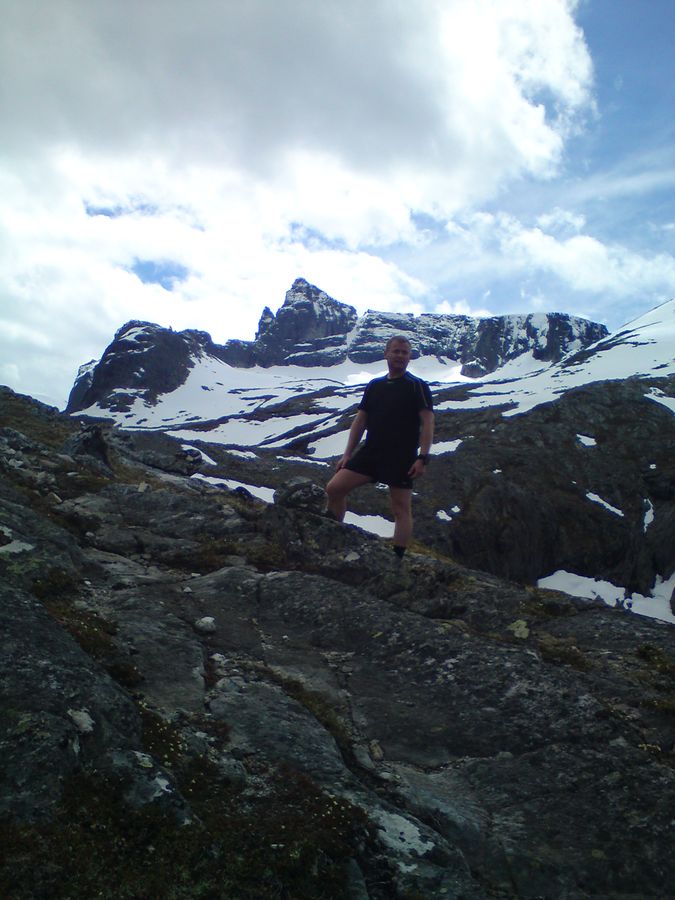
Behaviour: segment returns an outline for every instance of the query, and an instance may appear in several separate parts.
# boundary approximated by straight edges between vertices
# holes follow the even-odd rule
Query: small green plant
[[[46,445],[55,449],[60,448],[68,437],[80,427],[73,421],[62,415],[55,409],[43,406],[31,397],[13,393],[7,389],[3,389],[0,406],[0,427],[8,427],[20,432],[32,440]]]
[[[645,664],[637,673],[637,679],[652,691],[657,692],[655,696],[645,698],[644,705],[656,710],[665,715],[672,716],[675,712],[675,660],[661,648],[648,643],[639,645],[635,651],[637,658]],[[670,761],[675,760],[675,754],[670,752]]]
[[[669,675],[675,675],[675,660],[670,657],[660,648],[648,643],[639,645],[636,650],[636,656],[641,660],[650,664],[651,667],[660,674]]]
[[[117,627],[96,613],[85,610],[78,609],[69,601],[50,599],[45,602],[45,606],[51,616],[59,622],[75,639],[85,652],[97,661],[105,664],[106,660],[116,653],[113,637],[117,631]]]
[[[558,592],[538,589],[527,585],[523,587],[527,596],[519,605],[523,614],[532,618],[553,618],[572,615],[578,611],[573,602],[567,595]]]
[[[320,692],[308,688],[299,680],[286,677],[270,669],[267,674],[282,687],[285,693],[303,706],[316,718],[333,737],[340,748],[344,751],[351,751],[352,739],[348,726],[345,721],[336,710],[330,699]]]
[[[96,613],[88,610],[79,609],[59,592],[48,591],[43,601],[45,607],[52,617],[69,632],[83,650],[104,668],[112,678],[127,689],[134,689],[142,683],[143,679],[137,667],[125,653],[119,649],[114,640],[117,630],[117,626]]]
[[[33,594],[40,600],[45,600],[69,596],[77,591],[78,586],[72,574],[63,569],[55,567],[48,570],[34,579],[32,587]]]
[[[226,558],[236,553],[235,546],[233,542],[208,538],[200,542],[196,548],[183,551],[178,549],[166,560],[172,567],[185,571],[206,574],[217,570],[226,565]]]
[[[141,701],[138,705],[141,717],[142,727],[142,740],[144,749],[162,766],[170,768],[177,768],[184,762],[187,746],[179,727],[163,718]]]
[[[68,779],[51,821],[42,825],[0,821],[0,895],[17,900],[48,898],[55,900],[141,900],[148,897],[172,900],[314,900],[318,897],[347,900],[346,861],[355,856],[371,834],[365,814],[347,801],[323,792],[311,779],[292,770],[282,769],[266,773],[266,790],[254,792],[221,783],[216,767],[207,760],[190,760],[179,783],[182,794],[190,801],[196,816],[182,825],[170,814],[151,804],[140,809],[130,807],[124,799],[124,784],[95,772],[82,772]]]
[[[557,638],[548,634],[542,634],[538,641],[539,650],[543,659],[548,662],[568,665],[581,671],[586,671],[593,667],[591,662],[581,650],[576,646],[571,638]]]

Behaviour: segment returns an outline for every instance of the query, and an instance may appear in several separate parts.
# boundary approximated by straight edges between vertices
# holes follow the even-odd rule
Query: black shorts
[[[412,489],[414,480],[407,474],[415,461],[416,455],[386,454],[373,450],[364,444],[351,458],[344,468],[370,477],[373,481],[397,488]]]

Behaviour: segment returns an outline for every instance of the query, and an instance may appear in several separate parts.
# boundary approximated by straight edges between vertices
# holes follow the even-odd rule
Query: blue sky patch
[[[102,216],[109,218],[118,218],[124,215],[139,213],[143,215],[155,215],[158,211],[158,207],[152,204],[146,203],[135,203],[131,205],[100,206],[86,202],[84,204],[86,214],[91,217]]]
[[[189,270],[177,262],[169,260],[163,261],[137,259],[131,269],[143,283],[157,283],[167,290],[172,290],[176,282],[182,282],[188,277]]]

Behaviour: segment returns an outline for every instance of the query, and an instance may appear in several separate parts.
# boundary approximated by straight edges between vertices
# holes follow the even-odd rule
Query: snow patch
[[[650,595],[646,596],[636,593],[627,598],[625,588],[606,581],[580,575],[557,569],[553,574],[538,580],[537,587],[560,591],[576,597],[603,600],[608,606],[626,608],[637,614],[660,620],[675,625],[675,618],[670,607],[670,598],[675,587],[675,571],[666,581],[658,575]]]
[[[348,429],[322,438],[320,438],[308,445],[308,449],[311,455],[320,459],[325,459],[342,456],[346,447],[348,438]]]
[[[453,520],[453,516],[461,512],[461,508],[457,505],[456,505],[451,508],[449,512],[445,510],[441,510],[437,511],[436,516],[439,520],[449,522]],[[452,513],[453,515],[449,514]]]
[[[206,476],[196,472],[191,478],[198,479],[217,487],[224,487],[230,490],[234,490],[238,488],[243,488],[250,492],[253,496],[267,503],[272,503],[275,489],[263,486],[253,485],[241,482],[231,479],[218,478],[213,476]]]
[[[181,444],[182,449],[188,451],[192,451],[200,454],[202,462],[203,462],[209,465],[218,465],[215,461],[202,450],[198,448],[188,444]]]
[[[226,452],[231,455],[247,459],[257,459],[259,458],[257,454],[251,451],[242,451],[234,449],[227,449]]]
[[[645,499],[644,502],[647,508],[646,509],[643,522],[643,532],[646,532],[648,528],[653,522],[655,518],[654,509],[653,505],[649,499]]]
[[[656,388],[652,388],[645,396],[646,398],[654,401],[662,405],[675,414],[675,398],[669,396],[665,394],[660,390]]]
[[[601,505],[614,514],[624,518],[624,513],[619,509],[613,506],[596,494],[591,492],[587,492],[586,497],[593,502],[597,503]]]
[[[394,523],[380,516],[372,515],[363,515],[354,513],[348,511],[345,516],[344,523],[357,526],[368,532],[384,538],[389,538],[393,537],[394,529]]]
[[[463,441],[460,438],[459,440],[440,442],[434,443],[432,448],[434,455],[439,454],[437,455],[453,452],[456,450]]]
[[[328,467],[328,463],[313,459],[309,458],[292,456],[287,457],[285,456],[277,456],[276,458],[283,461],[288,462],[295,462],[306,463]]]

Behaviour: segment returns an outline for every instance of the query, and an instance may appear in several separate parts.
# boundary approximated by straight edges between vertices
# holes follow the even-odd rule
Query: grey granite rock
[[[288,483],[274,493],[274,503],[286,507],[305,510],[309,512],[322,513],[326,506],[326,495],[324,489],[307,478],[296,477],[289,480]]]
[[[335,897],[576,898],[661,900],[675,879],[669,830],[674,792],[672,703],[673,629],[632,613],[503,580],[420,546],[396,563],[387,542],[294,505],[268,505],[240,496],[143,463],[133,440],[112,442],[109,474],[88,454],[62,458],[63,433],[48,442],[59,421],[52,413],[19,415],[16,404],[1,442],[0,621],[3,637],[0,661],[0,809],[13,830],[65,822],[69,837],[104,833],[106,847],[125,846],[125,861],[167,844],[179,856],[182,839],[198,821],[202,843],[189,851],[200,872],[225,835],[254,834],[236,853],[244,868],[274,869],[278,891],[292,888],[299,853],[305,872],[319,866],[341,885]],[[99,787],[114,785],[124,814],[119,826],[93,803],[73,822],[66,792],[80,775]],[[52,877],[69,864],[65,855],[27,854],[6,843],[7,878]],[[38,473],[48,470],[65,502],[51,507],[39,488]],[[169,855],[162,858],[169,874],[180,877],[180,865]],[[138,837],[134,809],[145,815]],[[76,864],[89,873],[91,860],[81,857]],[[214,628],[194,629],[198,621],[212,621]],[[473,469],[465,490],[480,479]]]

